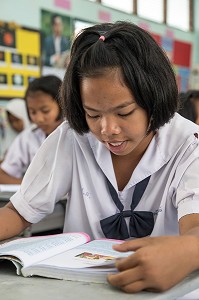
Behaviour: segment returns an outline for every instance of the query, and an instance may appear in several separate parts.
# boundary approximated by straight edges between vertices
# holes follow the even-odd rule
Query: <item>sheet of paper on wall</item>
[[[183,296],[176,299],[177,300],[198,300],[199,298],[199,289],[197,289]]]

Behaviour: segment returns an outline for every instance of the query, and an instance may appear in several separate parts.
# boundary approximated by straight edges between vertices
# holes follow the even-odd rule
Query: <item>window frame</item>
[[[193,0],[188,0],[189,2],[189,25],[188,32],[192,32],[194,30],[193,21]],[[167,0],[163,0],[163,22],[159,22],[151,20],[148,21],[153,22],[154,22],[158,24],[163,24],[169,26],[167,22],[167,17],[168,19],[167,12]],[[139,17],[139,15],[137,13],[137,8],[138,4],[137,4],[139,0],[131,0],[133,5],[133,10],[132,15]],[[109,7],[104,5],[103,5],[102,0],[95,0],[96,2],[104,6],[105,7]],[[108,6],[110,7],[109,8],[113,9],[126,13],[125,11],[118,10],[117,8]],[[171,28],[176,28],[176,29],[184,31],[183,29],[180,29],[176,27],[171,26],[173,27]]]

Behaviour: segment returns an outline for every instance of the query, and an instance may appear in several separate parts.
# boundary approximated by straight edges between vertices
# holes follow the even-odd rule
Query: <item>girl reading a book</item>
[[[27,129],[22,131],[14,140],[5,156],[3,161],[0,166],[0,184],[20,184],[27,169],[35,154],[47,136],[63,121],[60,106],[58,102],[58,96],[60,87],[62,82],[61,79],[53,75],[48,75],[37,78],[30,82],[25,95],[25,100],[27,113],[33,125]]]
[[[16,235],[31,223],[36,223],[53,211],[56,202],[67,193],[68,199],[66,208],[64,232],[84,231],[94,238],[109,238],[129,240],[115,247],[118,251],[136,251],[132,255],[115,263],[120,273],[108,277],[109,283],[127,292],[137,292],[145,289],[161,291],[170,288],[192,271],[199,268],[199,183],[198,175],[199,155],[198,126],[177,114],[178,104],[178,91],[173,70],[167,57],[150,35],[144,30],[129,22],[118,22],[114,24],[103,24],[84,29],[75,39],[71,51],[71,57],[62,86],[61,95],[63,108],[67,121],[63,123],[45,140],[28,169],[18,192],[11,198],[11,202],[0,210],[0,238],[4,239]]]

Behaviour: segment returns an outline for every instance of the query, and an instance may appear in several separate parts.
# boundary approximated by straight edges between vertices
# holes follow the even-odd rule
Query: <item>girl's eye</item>
[[[42,111],[42,113],[46,114],[50,112],[49,110],[47,111]]]
[[[118,116],[125,117],[126,117],[132,114],[133,112],[133,110],[128,113],[124,114],[118,114]]]
[[[99,115],[92,116],[87,113],[86,114],[88,118],[96,119],[99,118]]]

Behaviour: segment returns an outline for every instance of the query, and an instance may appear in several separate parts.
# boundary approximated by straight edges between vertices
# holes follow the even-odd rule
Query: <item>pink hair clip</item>
[[[105,41],[103,40],[105,40],[105,36],[103,35],[102,34],[99,38],[99,40]]]

